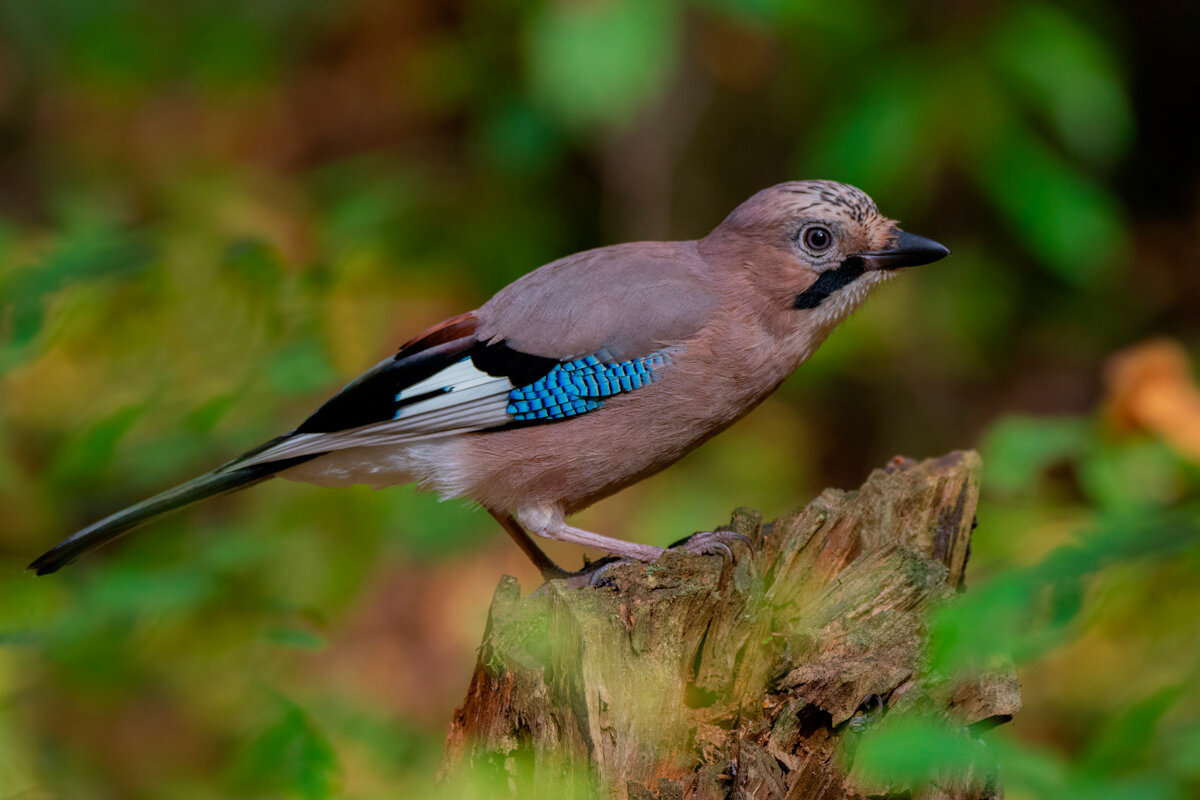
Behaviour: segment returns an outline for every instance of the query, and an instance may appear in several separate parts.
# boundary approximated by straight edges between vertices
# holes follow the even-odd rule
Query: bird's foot
[[[544,581],[564,580],[570,588],[594,587],[603,585],[610,580],[605,574],[614,566],[633,563],[651,563],[668,550],[678,550],[697,555],[718,554],[733,562],[737,560],[731,545],[742,543],[753,554],[753,545],[749,537],[735,531],[722,530],[698,532],[676,542],[666,549],[649,545],[633,544],[562,525],[553,528],[554,537],[583,544],[607,547],[618,552],[587,564],[578,571],[565,570],[543,555],[537,562]]]
[[[546,581],[561,579],[565,580],[567,586],[571,588],[598,587],[614,585],[609,571],[614,567],[631,564],[646,566],[649,562],[641,559],[616,555],[609,555],[592,562],[585,563],[584,567],[577,571],[571,571],[561,570],[557,573],[551,574],[543,571],[543,576]],[[666,552],[664,548],[660,552]]]
[[[735,531],[719,530],[715,531],[697,532],[672,544],[669,549],[681,549],[687,552],[698,555],[711,554],[719,554],[727,558],[732,562],[737,562],[731,545],[739,543],[744,544],[750,553],[754,552],[753,544],[748,537]]]
[[[660,555],[667,550],[681,550],[695,555],[718,554],[733,562],[737,561],[731,545],[742,544],[753,554],[753,544],[747,536],[734,531],[718,530],[719,531],[698,532],[676,542],[669,547],[660,551]],[[542,570],[543,578],[547,581],[563,578],[570,588],[594,587],[606,585],[611,579],[605,574],[615,566],[627,564],[646,564],[647,560],[617,555],[610,555],[590,563],[577,571],[569,571],[555,566],[553,571]]]
[[[719,530],[720,531],[698,532],[676,542],[660,552],[671,550],[682,550],[695,555],[716,554],[721,555],[731,562],[737,562],[731,544],[743,544],[753,554],[753,544],[748,537],[738,532]],[[611,583],[611,579],[606,573],[615,566],[626,564],[647,564],[645,560],[612,555],[587,565],[579,571],[567,576],[567,584],[575,588],[604,586]]]
[[[544,582],[549,583],[556,580],[563,580],[569,588],[581,588],[591,586],[605,585],[601,577],[611,568],[618,565],[645,563],[636,559],[613,555],[609,555],[595,561],[587,562],[581,569],[574,571],[565,569],[548,560],[548,565],[541,568],[540,572]]]
[[[603,576],[614,566],[630,563],[644,563],[634,559],[613,555],[609,555],[596,561],[587,563],[580,570],[562,575],[568,587],[575,588],[593,587],[604,585],[608,578]]]

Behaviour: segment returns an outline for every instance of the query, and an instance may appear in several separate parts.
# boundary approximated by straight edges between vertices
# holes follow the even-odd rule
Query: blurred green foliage
[[[1167,0],[1132,6],[1105,0],[987,4],[704,0],[399,3],[0,0],[0,700],[0,798],[388,797],[429,793],[449,712],[465,688],[490,592],[502,569],[529,569],[484,515],[400,488],[378,493],[270,484],[163,522],[48,580],[22,575],[24,563],[69,531],[291,427],[327,394],[426,325],[476,305],[519,274],[565,253],[624,239],[700,236],[749,193],[783,179],[826,176],[859,184],[908,228],[949,243],[956,256],[886,287],[760,410],[673,469],[580,516],[583,525],[658,544],[721,521],[736,504],[778,513],[827,485],[853,486],[895,451],[920,457],[982,442],[987,475],[968,593],[931,622],[930,680],[982,665],[1017,664],[1027,704],[1012,726],[984,736],[1011,797],[1186,797],[1200,784],[1197,700],[1197,457],[1167,427],[1117,427],[1101,412],[1103,365],[1113,351],[1154,332],[1200,343],[1194,273],[1197,165],[1178,107],[1195,81],[1196,14]],[[893,718],[866,732],[855,766],[898,786],[977,757],[977,743],[930,720]],[[495,775],[461,776],[463,796],[490,796]]]
[[[1040,485],[1050,466],[1068,467],[1081,494],[1074,505],[1081,518],[1079,533],[1032,565],[1003,568],[994,562],[992,576],[947,606],[931,620],[927,679],[944,680],[1016,664],[1023,674],[1055,651],[1095,648],[1097,638],[1125,652],[1116,657],[1086,662],[1076,677],[1085,685],[1096,681],[1088,671],[1115,670],[1109,690],[1091,697],[1056,698],[1059,713],[1069,709],[1083,726],[1074,759],[1056,756],[1001,729],[985,736],[991,755],[980,741],[933,721],[910,715],[867,737],[871,745],[857,755],[880,780],[910,780],[984,764],[1016,796],[1078,798],[1098,797],[1177,798],[1193,797],[1199,783],[1200,640],[1194,623],[1195,589],[1189,578],[1200,564],[1200,473],[1196,465],[1155,441],[1139,439],[1113,443],[1093,421],[1081,419],[1042,421],[1010,419],[995,425],[983,451],[994,503],[1029,504],[1035,519],[1063,513],[1064,500]],[[981,525],[988,526],[989,508],[982,507]],[[1040,716],[1054,710],[1034,707],[1026,710]]]

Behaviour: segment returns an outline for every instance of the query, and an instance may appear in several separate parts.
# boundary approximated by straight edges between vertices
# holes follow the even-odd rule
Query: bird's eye
[[[805,247],[812,252],[819,253],[828,249],[833,244],[833,237],[829,229],[821,226],[813,226],[804,230],[802,236],[802,240]]]

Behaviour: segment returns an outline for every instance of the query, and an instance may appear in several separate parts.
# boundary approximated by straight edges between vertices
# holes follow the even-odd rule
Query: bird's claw
[[[563,574],[553,577],[564,579],[567,585],[572,588],[594,587],[603,585],[602,581],[607,579],[600,577],[612,567],[619,564],[628,563],[634,560],[616,556],[608,556],[587,564],[579,570],[573,572],[563,571]]]
[[[722,530],[712,531],[698,532],[671,545],[670,549],[682,549],[690,553],[698,555],[711,554],[719,554],[732,562],[736,562],[736,558],[730,545],[736,543],[744,544],[752,555],[755,547],[749,537],[736,531]]]
[[[696,555],[718,554],[734,564],[737,560],[731,545],[737,543],[744,544],[752,555],[755,548],[750,538],[736,531],[719,530],[715,531],[698,532],[676,542],[666,549],[673,550],[681,550]],[[570,588],[601,587],[609,584],[612,579],[606,575],[612,567],[624,564],[645,564],[640,559],[611,555],[585,565],[582,569],[573,572],[560,569],[552,573],[543,572],[543,578],[548,581],[562,578]]]

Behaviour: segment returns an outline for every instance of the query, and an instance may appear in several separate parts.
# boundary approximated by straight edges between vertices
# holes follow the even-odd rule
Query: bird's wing
[[[708,263],[698,254],[695,241],[683,242],[643,242],[606,247],[572,255],[531,272],[506,287],[478,310],[480,340],[501,341],[521,352],[565,360],[600,354],[616,360],[642,357],[668,344],[690,338],[711,318],[718,301]]]
[[[681,345],[701,328],[715,305],[693,243],[646,243],[593,250],[555,262],[519,279],[478,310],[447,320],[407,343],[395,354],[354,380],[291,433],[275,438],[205,475],[110,516],[74,534],[30,565],[41,574],[52,572],[87,551],[180,507],[257,483],[285,469],[332,451],[353,447],[398,444],[475,431],[559,421],[600,408],[607,399],[658,380]]]
[[[699,279],[686,271],[697,268],[678,249],[656,243],[638,248],[619,247],[587,252],[543,267],[508,287],[479,310],[445,321],[403,346],[397,354],[364,373],[313,414],[291,434],[230,462],[227,468],[240,468],[354,447],[392,445],[497,428],[555,422],[600,408],[606,399],[658,380],[679,343],[697,332],[714,305]],[[607,269],[610,281],[595,280]]]

